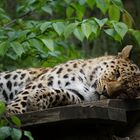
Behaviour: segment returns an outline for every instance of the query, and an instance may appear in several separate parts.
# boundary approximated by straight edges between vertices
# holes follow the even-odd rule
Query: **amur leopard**
[[[7,113],[9,114],[22,113],[30,111],[43,110],[52,107],[63,105],[75,104],[85,102],[92,102],[98,100],[112,98],[117,98],[121,94],[131,98],[135,98],[138,90],[139,92],[139,85],[134,85],[140,78],[136,78],[140,73],[139,67],[129,59],[131,50],[132,50],[132,46],[128,45],[120,52],[115,56],[105,56],[97,58],[92,59],[82,60],[83,59],[69,61],[66,63],[58,65],[52,68],[49,68],[44,72],[35,78],[30,79],[31,82],[27,84],[22,88],[20,90],[20,84],[19,84],[17,93],[15,93],[14,85],[15,81],[14,82],[13,77],[10,81],[12,86],[8,88],[9,92],[16,94],[15,98],[7,106]],[[8,73],[12,78],[12,73]],[[136,90],[133,95],[133,89]],[[8,87],[8,84],[5,85]],[[8,95],[8,99],[10,98]]]

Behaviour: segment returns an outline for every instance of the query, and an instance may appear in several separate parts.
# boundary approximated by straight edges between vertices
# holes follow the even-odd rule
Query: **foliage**
[[[11,138],[13,140],[20,140],[23,136],[26,137],[24,136],[28,137],[29,140],[33,140],[33,138],[31,132],[27,131],[23,131],[20,129],[21,123],[21,122],[18,117],[14,116],[10,116],[12,117],[8,119],[5,114],[6,108],[5,104],[1,101],[0,102],[0,140],[5,140],[7,138]]]
[[[80,49],[76,47],[80,41],[82,45],[87,39],[89,43],[99,38],[105,34],[108,36],[112,37],[115,41],[122,42],[126,34],[131,34],[135,38],[140,46],[140,42],[138,37],[140,34],[140,32],[133,29],[131,29],[133,24],[133,19],[128,12],[124,9],[123,4],[121,0],[75,0],[77,1],[69,0],[64,0],[63,2],[59,0],[55,1],[49,0],[29,0],[31,1],[26,0],[24,1],[17,1],[16,5],[15,14],[17,16],[12,19],[10,13],[4,9],[4,5],[1,4],[0,13],[0,53],[0,58],[1,62],[0,67],[1,70],[14,69],[19,67],[23,67],[52,66],[64,61],[78,57],[82,57],[81,51],[76,51]],[[98,13],[99,16],[93,16],[92,12]]]

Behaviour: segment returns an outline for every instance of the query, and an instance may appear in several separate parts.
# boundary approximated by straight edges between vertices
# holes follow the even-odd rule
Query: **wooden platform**
[[[123,131],[123,135],[128,132],[129,129],[136,124],[139,119],[140,121],[140,99],[130,100],[108,99],[109,100],[105,100],[97,101],[92,103],[88,103],[73,105],[64,106],[52,108],[43,111],[31,112],[23,114],[18,116],[21,120],[22,124],[22,128],[28,130],[32,131],[33,135],[34,135],[35,139],[56,139],[57,137],[57,140],[70,139],[77,140],[78,138],[83,139],[90,140],[90,139],[94,140],[98,140],[99,139],[95,137],[101,137],[108,138],[112,135],[120,135]],[[43,130],[40,134],[39,130]],[[55,135],[50,134],[53,132]],[[88,139],[87,136],[91,136]],[[70,131],[67,129],[71,129]],[[61,133],[58,132],[60,131]]]

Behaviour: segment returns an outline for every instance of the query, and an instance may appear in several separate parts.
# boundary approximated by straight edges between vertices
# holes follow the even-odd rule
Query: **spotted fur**
[[[63,64],[58,65],[53,68],[48,69],[44,74],[42,74],[35,80],[28,84],[22,89],[11,103],[7,107],[7,113],[23,113],[28,111],[43,110],[52,107],[63,105],[74,104],[84,102],[90,102],[102,99],[111,98],[116,98],[116,96],[119,96],[120,91],[127,86],[133,89],[131,85],[134,76],[140,73],[139,69],[129,58],[130,53],[133,46],[126,46],[118,55],[114,56],[106,56],[93,59],[81,60],[73,60]],[[131,94],[132,92],[128,90],[127,95]]]
[[[4,101],[4,102],[8,103],[13,100],[13,99],[15,96],[16,95],[28,84],[32,81],[34,80],[42,74],[47,71],[47,68],[30,68],[28,69],[20,69],[13,71],[8,71],[0,73],[0,100]]]

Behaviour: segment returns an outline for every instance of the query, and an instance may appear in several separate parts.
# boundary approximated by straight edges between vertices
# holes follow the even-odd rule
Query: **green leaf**
[[[10,45],[16,54],[17,56],[21,57],[21,56],[24,52],[24,50],[22,46],[19,42],[11,42]]]
[[[14,40],[18,38],[18,33],[16,31],[12,31],[7,33],[8,35],[8,37],[10,41]]]
[[[52,8],[50,6],[46,5],[41,8],[41,9],[47,13],[49,13],[51,16],[53,11]]]
[[[0,13],[5,13],[4,9],[0,8]]]
[[[41,46],[43,46],[42,40],[41,42],[40,39],[34,38],[35,39],[30,39],[29,42],[31,47],[38,49],[40,49]]]
[[[58,57],[59,54],[60,56],[60,52],[58,51],[54,51],[52,52],[48,52],[49,55],[54,57]]]
[[[86,0],[87,3],[90,8],[93,9],[95,4],[95,0]]]
[[[47,30],[47,29],[51,27],[51,22],[46,22],[42,24],[41,23],[40,29],[42,33]]]
[[[27,39],[31,39],[36,37],[36,34],[32,32],[28,34]]]
[[[29,43],[31,41],[27,42],[29,41],[26,41],[22,43],[22,45],[26,53],[28,50],[30,50],[31,46]]]
[[[88,38],[92,32],[91,28],[92,28],[91,24],[87,22],[83,22],[81,25],[81,28],[83,33],[86,37],[88,40]]]
[[[101,29],[108,20],[107,18],[101,19],[102,20],[95,18],[94,19],[98,24]]]
[[[50,51],[54,51],[54,41],[51,39],[41,39],[42,41],[45,45]]]
[[[125,24],[130,28],[131,28],[134,22],[134,21],[131,15],[126,11],[122,14],[122,19]]]
[[[18,59],[18,56],[16,55],[12,52],[13,53],[9,52],[5,55],[7,56],[11,59],[16,60]]]
[[[85,6],[83,5],[81,5],[77,3],[72,3],[71,6],[76,10],[76,14],[79,19],[82,19],[84,15],[85,10]]]
[[[3,42],[1,43],[0,44],[0,56],[4,56],[8,49],[8,47],[7,42]]]
[[[107,34],[113,38],[115,40],[120,42],[121,41],[121,37],[120,37],[118,33],[117,35],[117,32],[113,29],[108,29],[104,30],[106,34]]]
[[[0,115],[1,115],[6,111],[6,107],[4,102],[0,101]]]
[[[53,27],[56,32],[57,32],[59,36],[64,32],[65,26],[63,22],[55,22],[57,23],[53,23]]]
[[[77,28],[74,30],[74,34],[76,37],[78,39],[82,42],[84,38],[84,35],[81,29],[82,28]]]
[[[123,11],[124,7],[123,8],[123,4],[121,0],[111,0],[112,3],[117,6],[120,10],[121,11]]]
[[[87,0],[80,0],[78,1],[80,5],[84,5],[86,1]]]
[[[44,51],[43,41],[42,43],[41,39],[31,39],[30,41],[29,39],[30,46],[36,49],[37,53],[39,53],[41,55],[45,55],[45,57],[49,55],[46,53],[49,51],[47,49],[47,52],[46,51]]]
[[[7,126],[3,126],[5,127],[1,127],[0,130],[0,140],[4,140],[10,136],[10,134],[11,128]]]
[[[94,34],[97,35],[98,31],[99,28],[98,23],[93,20],[89,20],[88,22],[90,23],[92,28],[91,29]]]
[[[69,19],[71,17],[74,12],[74,8],[70,6],[66,9],[66,15]]]
[[[9,16],[8,16],[4,13],[0,13],[0,19],[5,19],[10,20]]]
[[[123,38],[127,32],[128,30],[128,29],[127,25],[121,22],[116,22],[118,23],[113,23],[113,26],[115,30],[120,36],[122,38],[123,40]]]
[[[104,15],[105,14],[109,7],[110,1],[111,0],[96,0],[97,9],[98,7]]]
[[[21,130],[13,128],[12,128],[11,132],[11,136],[13,140],[20,140],[22,136],[22,134]]]
[[[0,40],[7,40],[8,37],[4,35],[0,35]]]
[[[29,2],[28,0],[28,5],[31,5],[35,3],[37,1],[35,0],[30,0]]]
[[[2,127],[8,125],[8,121],[4,119],[0,119],[0,127]]]
[[[109,17],[112,21],[113,20],[119,21],[120,17],[120,10],[117,6],[113,5],[110,5],[109,8],[109,12],[108,10],[109,16]]]
[[[27,36],[30,37],[27,35],[31,34],[32,31],[28,29],[28,30],[19,31],[17,35],[18,36],[18,40],[20,41],[24,41],[23,42],[27,39]]]
[[[29,139],[30,140],[34,140],[34,138],[32,136],[31,132],[27,131],[24,131],[24,135],[28,137]]]
[[[19,118],[15,116],[12,116],[11,119],[14,124],[19,127],[21,126],[21,122]]]
[[[130,32],[131,32],[133,36],[136,40],[139,46],[140,44],[140,31],[131,29]]]
[[[70,36],[70,35],[74,30],[78,24],[79,23],[69,23],[71,24],[67,25],[64,31],[64,37],[66,38]]]

